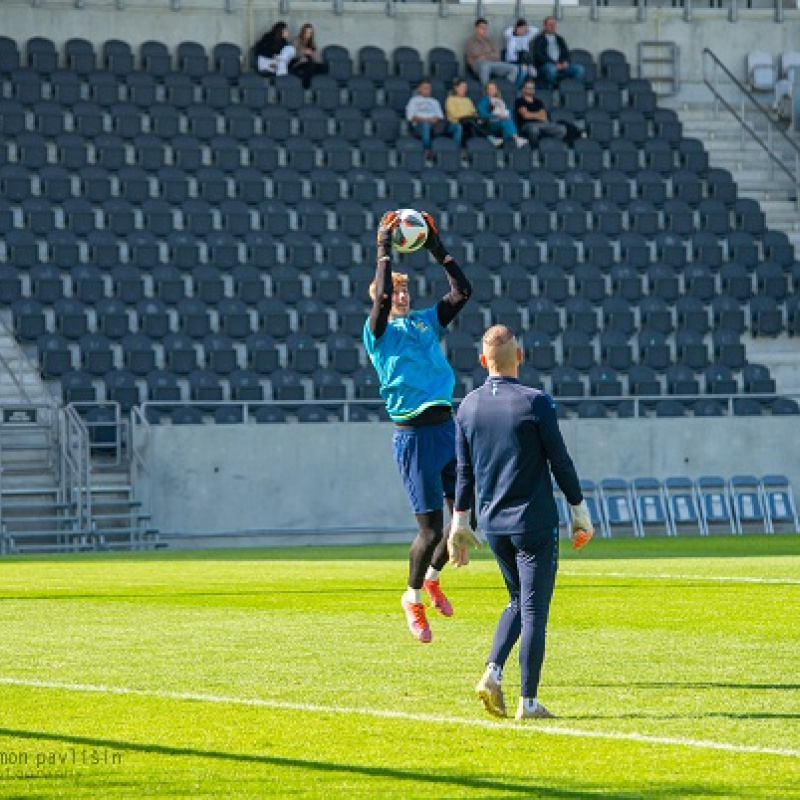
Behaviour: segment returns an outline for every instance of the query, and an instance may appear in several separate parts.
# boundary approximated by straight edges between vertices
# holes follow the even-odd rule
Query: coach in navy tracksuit
[[[485,673],[475,689],[488,712],[502,717],[507,714],[500,684],[502,668],[520,636],[521,695],[516,719],[553,717],[536,699],[545,648],[546,623],[558,566],[558,516],[553,492],[551,472],[573,510],[573,546],[583,546],[593,532],[575,468],[559,429],[556,405],[548,394],[521,384],[516,375],[523,355],[510,329],[498,324],[483,335],[481,363],[490,372],[486,382],[466,397],[458,409],[456,441],[457,463],[456,509],[449,539],[451,558],[456,565],[468,564],[467,545],[478,543],[469,527],[469,510],[476,495],[478,525],[485,535],[500,567],[510,598],[498,621]]]

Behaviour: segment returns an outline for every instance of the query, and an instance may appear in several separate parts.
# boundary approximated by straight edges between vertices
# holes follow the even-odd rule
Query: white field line
[[[397,719],[415,722],[458,725],[475,728],[494,729],[508,728],[509,723],[505,722],[387,710],[286,702],[254,698],[250,699],[189,692],[174,692],[88,684],[68,683],[12,678],[0,676],[0,684],[64,691],[145,697],[174,700],[256,707],[324,714],[357,715],[381,719]],[[800,759],[800,750],[752,746],[678,737],[663,737],[632,733],[584,730],[567,727],[524,723],[515,725],[515,729],[522,732],[537,734],[636,742],[651,745],[683,747],[746,754],[768,755]]]
[[[564,577],[574,578],[587,577],[630,578],[640,580],[683,580],[703,582],[713,581],[784,585],[800,585],[800,578],[780,577],[723,576],[710,575],[657,573],[642,574],[619,572],[587,571],[571,571],[560,568],[558,573]]]

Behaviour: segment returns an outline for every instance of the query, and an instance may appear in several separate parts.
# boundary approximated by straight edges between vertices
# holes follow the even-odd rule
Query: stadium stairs
[[[102,550],[151,548],[159,543],[157,533],[148,527],[149,515],[137,497],[132,483],[130,459],[122,458],[122,443],[112,441],[114,447],[93,443],[85,426],[73,411],[59,407],[59,401],[42,380],[36,363],[26,356],[8,327],[8,318],[0,319],[0,553]]]
[[[677,112],[683,124],[685,135],[704,142],[711,166],[728,170],[737,184],[740,197],[753,199],[759,202],[769,228],[784,232],[795,249],[796,256],[800,258],[800,222],[798,218],[797,188],[773,162],[763,148],[723,106],[715,110],[712,93],[704,86],[696,86],[673,97],[660,98],[660,104]],[[775,380],[778,393],[794,393],[800,391],[800,353],[793,338],[784,333],[776,337],[753,337],[746,333],[742,337],[748,361],[765,365]],[[745,117],[754,130],[774,147],[777,155],[792,164],[795,157],[780,133],[786,130],[786,122],[777,119],[772,113],[762,114],[755,110]],[[757,93],[755,97],[767,111],[771,109],[772,94]]]

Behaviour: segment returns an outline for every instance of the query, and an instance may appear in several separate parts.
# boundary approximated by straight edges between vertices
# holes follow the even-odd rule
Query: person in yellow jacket
[[[445,102],[445,112],[448,122],[461,125],[462,129],[462,143],[466,142],[469,138],[479,136],[488,136],[488,131],[479,116],[473,100],[467,95],[468,83],[463,77],[456,77],[453,82],[452,89]],[[498,137],[489,137],[496,146],[500,146],[503,140]]]

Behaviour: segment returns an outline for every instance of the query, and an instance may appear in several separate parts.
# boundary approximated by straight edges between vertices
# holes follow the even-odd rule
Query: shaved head
[[[520,361],[520,351],[514,335],[510,329],[503,325],[495,325],[488,329],[482,338],[482,361],[491,374],[496,374],[512,376],[516,377],[518,365]]]

